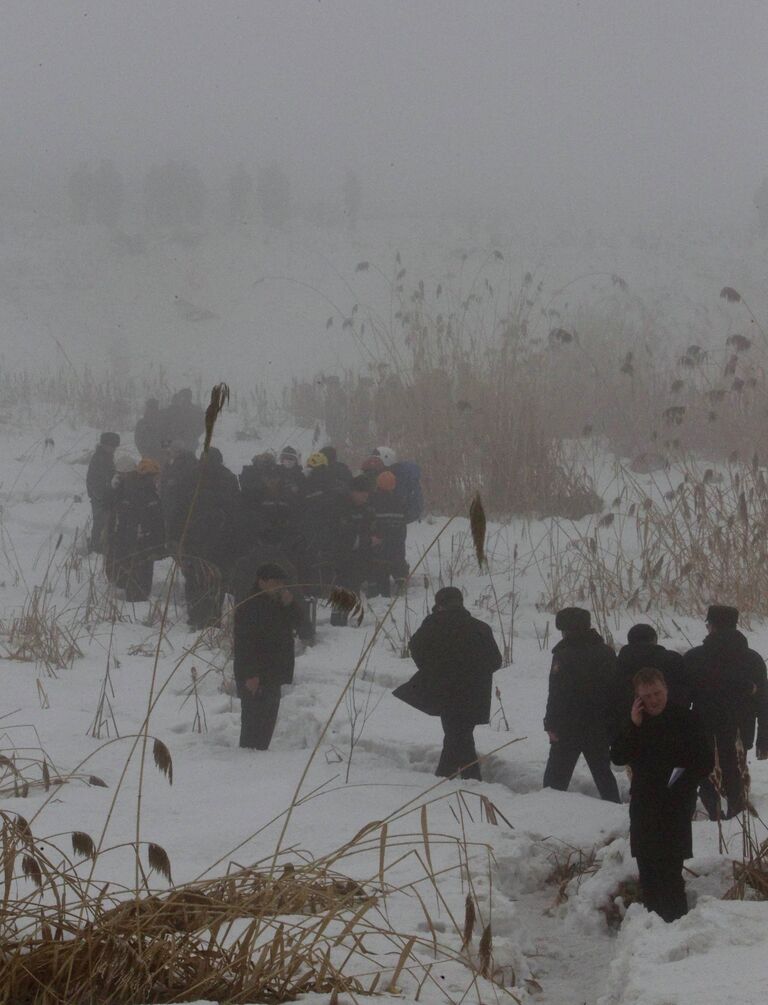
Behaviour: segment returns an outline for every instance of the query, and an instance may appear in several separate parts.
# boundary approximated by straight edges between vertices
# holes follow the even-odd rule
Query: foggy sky
[[[348,165],[357,170],[380,205],[502,205],[512,213],[539,210],[638,217],[735,212],[747,205],[768,166],[768,7],[762,0],[529,0],[467,0],[316,0],[260,2],[225,0],[99,0],[95,2],[5,0],[0,48],[0,169],[67,173],[79,159],[107,156],[134,173],[167,156],[187,156],[215,179],[241,160],[254,168],[272,159],[284,160],[298,189],[314,193],[337,187]]]

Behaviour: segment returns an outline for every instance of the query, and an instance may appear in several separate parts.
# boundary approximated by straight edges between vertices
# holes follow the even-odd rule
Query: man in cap
[[[258,568],[250,595],[235,608],[234,625],[234,673],[241,704],[241,724],[240,747],[267,750],[276,724],[281,696],[281,686],[292,683],[294,671],[294,633],[300,627],[301,615],[292,592],[288,589],[285,570],[275,563],[266,563]]]
[[[684,657],[684,665],[691,684],[694,710],[698,713],[715,748],[722,778],[722,788],[727,799],[726,819],[741,813],[745,807],[745,795],[737,745],[741,744],[746,752],[755,742],[755,726],[757,720],[757,755],[760,760],[768,758],[768,686],[765,663],[760,655],[749,648],[746,637],[737,629],[739,614],[737,608],[723,605],[711,605],[706,616],[707,637],[701,645],[690,650]],[[709,778],[700,787],[700,797],[713,821],[721,816],[719,794],[713,781]]]
[[[617,691],[616,657],[613,650],[591,626],[590,612],[582,608],[570,607],[557,612],[555,623],[563,638],[554,646],[549,679],[549,690],[544,725],[550,740],[550,751],[543,782],[544,787],[567,791],[579,756],[583,754],[601,798],[608,801],[620,802],[617,783],[610,766],[610,743]]]
[[[413,677],[394,691],[394,695],[413,707],[430,715],[439,715],[444,733],[443,749],[435,774],[440,777],[450,777],[460,773],[462,778],[482,780],[473,734],[475,725],[489,723],[493,674],[502,666],[502,657],[489,625],[471,616],[464,606],[462,593],[457,587],[446,587],[436,591],[433,611],[410,639],[410,653],[418,669]]]
[[[92,509],[92,529],[90,543],[90,551],[102,553],[104,547],[104,536],[112,499],[112,480],[115,474],[114,454],[116,449],[120,444],[120,436],[113,432],[103,432],[89,463],[86,478],[86,488]]]

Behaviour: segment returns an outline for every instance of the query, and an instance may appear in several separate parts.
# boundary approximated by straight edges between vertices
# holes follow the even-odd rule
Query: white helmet
[[[128,453],[119,453],[114,460],[115,470],[117,473],[124,474],[135,471],[137,463],[136,459]]]
[[[375,448],[371,454],[380,458],[385,467],[391,467],[397,460],[396,452],[392,448],[385,446],[381,446]]]

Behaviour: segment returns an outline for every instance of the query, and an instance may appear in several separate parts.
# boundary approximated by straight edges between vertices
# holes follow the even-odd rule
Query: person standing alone
[[[430,715],[439,715],[444,733],[443,749],[436,772],[438,777],[450,777],[460,772],[462,778],[481,780],[481,773],[473,736],[474,726],[489,722],[493,674],[502,666],[502,657],[489,625],[471,616],[464,606],[462,593],[457,587],[445,587],[436,592],[433,610],[410,640],[410,653],[418,669],[412,679],[396,689],[394,695],[413,707]]]
[[[286,573],[277,563],[266,563],[258,568],[252,594],[236,607],[234,619],[234,673],[241,704],[241,724],[240,747],[268,750],[277,720],[283,685],[292,683],[294,671],[294,635],[301,623],[301,612],[287,584]]]

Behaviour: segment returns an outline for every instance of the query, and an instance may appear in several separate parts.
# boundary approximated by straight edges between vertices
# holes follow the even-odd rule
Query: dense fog
[[[590,269],[635,270],[628,282],[652,296],[710,268],[706,283],[753,281],[749,263],[714,263],[708,251],[725,235],[742,248],[759,231],[755,195],[768,169],[768,64],[765,59],[768,12],[762,3],[703,0],[617,4],[608,0],[512,2],[325,0],[321,2],[56,2],[4,4],[0,172],[4,252],[3,348],[7,352],[22,330],[36,338],[45,325],[82,365],[92,350],[103,351],[131,327],[143,347],[153,342],[167,365],[180,330],[148,305],[161,292],[216,315],[206,337],[192,339],[201,369],[209,363],[208,337],[241,353],[257,339],[281,377],[307,369],[306,347],[313,346],[312,365],[345,366],[356,351],[335,332],[322,338],[329,300],[346,310],[359,294],[375,302],[380,290],[346,288],[358,260],[369,259],[388,272],[395,249],[407,256],[411,274],[443,277],[457,249],[500,247],[520,271],[546,268],[558,284]],[[164,164],[175,168],[165,183],[189,206],[178,219],[147,192]],[[165,274],[150,238],[176,228],[189,239],[173,250],[179,274]],[[87,218],[73,204],[83,171],[112,207]],[[104,295],[70,308],[64,303],[77,285],[90,279]],[[107,251],[77,221],[106,225],[121,234]],[[36,266],[44,273],[50,308],[29,303]],[[682,241],[666,260],[659,262],[660,241]],[[254,289],[253,284],[279,273],[282,283]],[[121,251],[125,258],[116,274],[103,272]],[[272,216],[263,208],[263,191],[278,205]],[[670,274],[689,255],[688,267]]]

